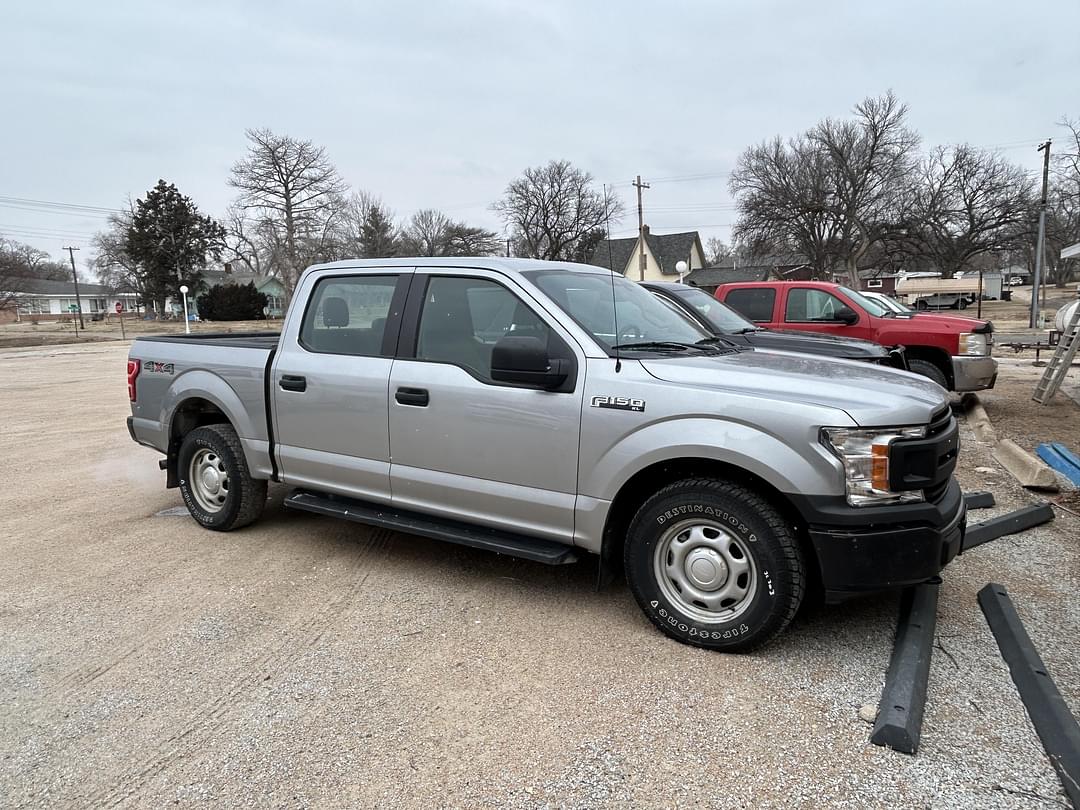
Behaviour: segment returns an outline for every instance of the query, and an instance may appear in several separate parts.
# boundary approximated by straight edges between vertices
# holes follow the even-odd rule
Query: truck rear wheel
[[[805,565],[799,544],[781,514],[764,498],[739,485],[716,479],[703,478],[678,481],[659,491],[645,502],[631,522],[624,549],[625,572],[633,595],[649,619],[667,635],[683,643],[728,652],[744,652],[763,645],[785,629],[800,606],[806,586]]]
[[[947,379],[944,373],[933,363],[927,360],[911,359],[908,363],[909,370],[912,372],[928,378],[933,381],[946,390],[949,388]]]
[[[178,456],[179,487],[186,505],[193,518],[205,528],[220,531],[227,531],[248,525],[260,516],[265,505],[267,493],[267,481],[254,479],[250,474],[239,439],[234,429],[229,424],[214,424],[193,429],[184,437]]]

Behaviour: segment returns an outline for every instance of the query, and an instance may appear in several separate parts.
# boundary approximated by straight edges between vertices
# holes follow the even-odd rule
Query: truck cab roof
[[[538,270],[573,272],[583,274],[608,274],[612,272],[601,267],[570,262],[504,257],[464,257],[397,257],[373,259],[347,259],[334,262],[312,265],[305,270],[303,275],[323,270],[342,269],[373,269],[411,267],[452,268],[471,268],[492,270],[515,274]]]

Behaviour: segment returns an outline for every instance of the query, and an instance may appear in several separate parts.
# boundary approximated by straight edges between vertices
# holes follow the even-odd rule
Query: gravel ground
[[[553,568],[281,510],[279,489],[260,524],[226,535],[202,531],[187,517],[158,513],[180,505],[178,492],[165,490],[155,453],[131,444],[124,427],[123,344],[0,351],[0,729],[0,805],[19,807],[106,805],[568,807],[1061,807],[1066,803],[974,599],[988,580],[1005,583],[1070,707],[1080,710],[1079,520],[1064,513],[1052,524],[980,548],[954,562],[946,572],[922,743],[914,758],[872,746],[858,707],[878,700],[895,628],[896,597],[880,595],[838,608],[807,609],[779,641],[754,655],[730,656],[680,646],[653,630],[623,585],[595,593],[593,563]],[[966,489],[993,489],[1003,511],[1032,501],[965,430],[960,475]],[[1000,391],[1016,385],[1005,367]]]

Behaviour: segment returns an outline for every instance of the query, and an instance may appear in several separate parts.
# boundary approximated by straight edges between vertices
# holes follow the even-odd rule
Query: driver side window
[[[492,349],[497,341],[507,335],[535,337],[550,347],[551,330],[534,312],[509,290],[496,282],[479,278],[433,276],[429,280],[420,317],[416,354],[416,359],[450,363],[460,366],[485,381],[491,381],[491,365]]]

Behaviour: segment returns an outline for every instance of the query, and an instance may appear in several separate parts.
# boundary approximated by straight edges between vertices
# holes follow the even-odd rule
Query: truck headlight
[[[986,334],[976,333],[962,333],[959,337],[959,350],[961,355],[974,355],[979,356],[989,354],[989,342]]]
[[[904,438],[923,438],[926,434],[926,427],[902,427],[883,429],[822,428],[822,442],[843,462],[846,490],[846,497],[848,504],[855,507],[916,502],[924,501],[922,490],[896,492],[889,488],[890,468],[889,448],[892,442]]]

